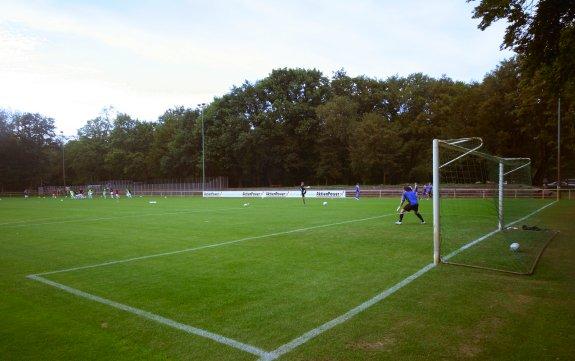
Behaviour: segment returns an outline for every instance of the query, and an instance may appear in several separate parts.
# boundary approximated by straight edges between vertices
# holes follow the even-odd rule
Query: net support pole
[[[559,97],[558,101],[557,118],[557,200],[560,200],[560,196],[561,180],[560,164],[561,152],[560,153],[561,145],[561,119],[560,115],[561,107],[561,100]]]
[[[504,205],[503,201],[504,197],[504,164],[501,160],[499,163],[499,171],[498,194],[498,230],[502,230],[504,226]]]
[[[441,256],[440,247],[440,214],[439,191],[439,179],[440,181],[439,172],[439,143],[438,139],[434,139],[432,144],[433,156],[432,160],[433,174],[432,184],[433,210],[433,231],[434,253],[434,264],[437,265],[441,262],[440,254]]]

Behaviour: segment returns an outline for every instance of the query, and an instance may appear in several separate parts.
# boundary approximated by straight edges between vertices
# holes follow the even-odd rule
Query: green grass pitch
[[[403,225],[395,226],[397,199],[328,200],[308,199],[305,207],[299,199],[224,199],[141,197],[117,200],[0,199],[0,322],[0,358],[4,360],[258,360],[256,355],[47,285],[25,277],[33,273],[67,287],[234,340],[270,352],[342,315],[429,265],[432,260],[431,202],[423,199],[420,211],[428,223],[422,226],[413,214],[406,214]],[[522,277],[445,265],[430,270],[390,296],[278,357],[284,360],[504,359],[569,359],[575,352],[575,311],[574,260],[575,203],[566,201],[553,205],[532,217],[532,221],[561,231],[552,243],[533,277]],[[449,244],[454,249],[482,235],[492,224],[486,203],[476,200],[449,200],[457,203],[455,218],[460,212],[479,215],[476,219],[458,225],[459,243]],[[550,201],[535,200],[516,206],[517,215],[542,206]]]

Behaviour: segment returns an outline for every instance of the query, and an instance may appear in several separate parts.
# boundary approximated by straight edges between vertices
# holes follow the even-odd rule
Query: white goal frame
[[[432,145],[432,152],[433,156],[432,160],[433,174],[432,182],[433,218],[434,265],[437,265],[442,262],[441,255],[441,228],[440,205],[440,176],[441,168],[471,154],[495,162],[499,164],[498,187],[497,193],[498,201],[498,221],[496,231],[500,231],[505,228],[504,207],[505,176],[510,174],[520,169],[531,166],[531,158],[503,158],[479,151],[483,146],[483,140],[479,137],[469,137],[467,138],[452,139],[446,140],[434,139]],[[445,147],[461,151],[460,155],[440,165],[440,143]],[[509,162],[519,162],[519,165],[514,164],[512,168],[506,169],[506,162],[509,166]],[[468,147],[460,145],[474,141],[478,143]]]

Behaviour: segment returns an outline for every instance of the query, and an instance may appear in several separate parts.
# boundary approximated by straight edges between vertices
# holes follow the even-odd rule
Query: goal
[[[551,194],[547,194],[545,190],[533,186],[531,180],[531,161],[527,158],[506,158],[493,155],[483,151],[483,142],[479,137],[433,141],[433,202],[434,224],[434,264],[444,263],[521,274],[531,274],[541,254],[556,232],[546,229],[539,212],[552,204]]]

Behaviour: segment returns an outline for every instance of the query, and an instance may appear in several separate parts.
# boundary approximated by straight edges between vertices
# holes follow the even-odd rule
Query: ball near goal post
[[[435,139],[432,144],[433,156],[433,224],[434,264],[444,263],[457,264],[479,268],[504,269],[514,273],[526,272],[547,239],[553,238],[553,232],[528,232],[525,228],[515,227],[534,211],[544,206],[551,201],[545,198],[540,188],[533,187],[531,180],[531,161],[527,158],[508,158],[497,156],[483,150],[483,140],[477,137],[443,140]],[[521,244],[521,253],[518,248],[511,252],[516,246],[511,243]]]

